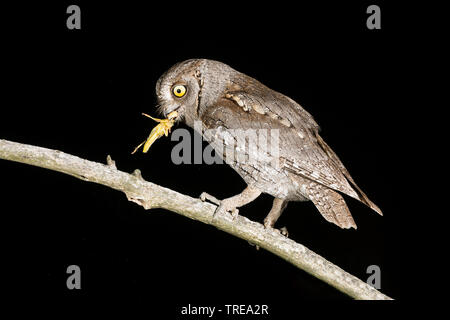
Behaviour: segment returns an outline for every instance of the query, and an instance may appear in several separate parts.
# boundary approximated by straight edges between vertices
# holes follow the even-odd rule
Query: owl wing
[[[249,78],[242,90],[228,90],[223,97],[217,100],[215,106],[209,106],[203,117],[209,128],[220,126],[231,129],[280,129],[280,163],[286,171],[310,179],[335,190],[339,191],[359,200],[381,214],[381,210],[376,205],[372,203],[356,184],[338,157],[319,135],[319,127],[311,115],[293,100],[260,84],[255,85],[256,80]]]

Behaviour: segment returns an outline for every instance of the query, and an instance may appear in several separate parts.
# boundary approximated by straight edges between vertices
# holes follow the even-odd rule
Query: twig
[[[265,229],[263,225],[252,221],[242,216],[237,216],[234,220],[230,214],[218,214],[214,216],[216,206],[212,204],[179,193],[144,180],[137,169],[132,175],[118,170],[109,156],[106,165],[90,161],[58,151],[35,146],[22,144],[0,139],[0,158],[45,168],[71,175],[83,180],[101,184],[120,191],[124,192],[128,199],[142,206],[146,209],[163,208],[204,223],[212,225],[221,230],[248,241],[277,255],[299,268],[324,281],[344,293],[356,299],[375,300],[388,300],[392,299],[381,293],[374,288],[333,264],[304,246],[289,239],[273,229]]]

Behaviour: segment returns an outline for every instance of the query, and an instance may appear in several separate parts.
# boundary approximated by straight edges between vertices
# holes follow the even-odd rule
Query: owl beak
[[[166,108],[163,113],[165,118],[166,118],[173,112],[174,112],[180,108],[180,106],[174,106],[172,107]]]

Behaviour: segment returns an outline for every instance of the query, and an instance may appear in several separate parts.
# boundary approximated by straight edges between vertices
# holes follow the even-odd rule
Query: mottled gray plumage
[[[192,127],[196,121],[201,121],[203,125],[201,134],[217,151],[232,147],[238,155],[248,156],[250,151],[243,145],[239,145],[239,139],[233,129],[279,129],[279,141],[278,166],[272,165],[274,159],[266,153],[258,155],[264,160],[257,163],[224,158],[226,162],[236,170],[249,186],[242,193],[220,202],[219,210],[233,211],[237,208],[252,201],[263,192],[275,197],[272,209],[265,220],[265,226],[272,227],[289,201],[304,201],[311,200],[326,220],[344,228],[357,227],[343,198],[339,192],[359,200],[381,215],[381,210],[369,199],[355,183],[347,170],[334,152],[319,135],[319,127],[311,115],[293,100],[265,86],[256,80],[220,62],[204,59],[193,59],[176,64],[165,73],[157,82],[156,91],[161,110],[166,115],[177,109],[181,121]],[[177,84],[186,87],[186,93],[181,97],[176,97],[173,89]],[[206,129],[218,129],[213,131]]]

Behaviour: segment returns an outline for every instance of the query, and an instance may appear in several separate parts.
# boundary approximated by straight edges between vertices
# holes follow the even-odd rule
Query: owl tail
[[[351,185],[358,195],[360,201],[369,207],[380,215],[383,216],[383,214],[380,208],[368,198],[364,192],[358,187],[351,177],[346,175],[347,180],[349,181]]]
[[[352,228],[357,229],[356,224],[342,196],[337,192],[322,185],[314,183],[314,186],[308,188],[307,193],[310,199],[325,219],[330,222],[335,224],[340,227],[344,229]]]
[[[383,215],[381,209],[370,200],[367,196],[358,186],[353,179],[350,174],[341,161],[334,151],[327,145],[320,135],[316,133],[316,136],[319,144],[322,148],[338,167],[356,193],[358,197],[354,194],[347,194],[350,196],[360,201],[366,205],[379,214]]]

